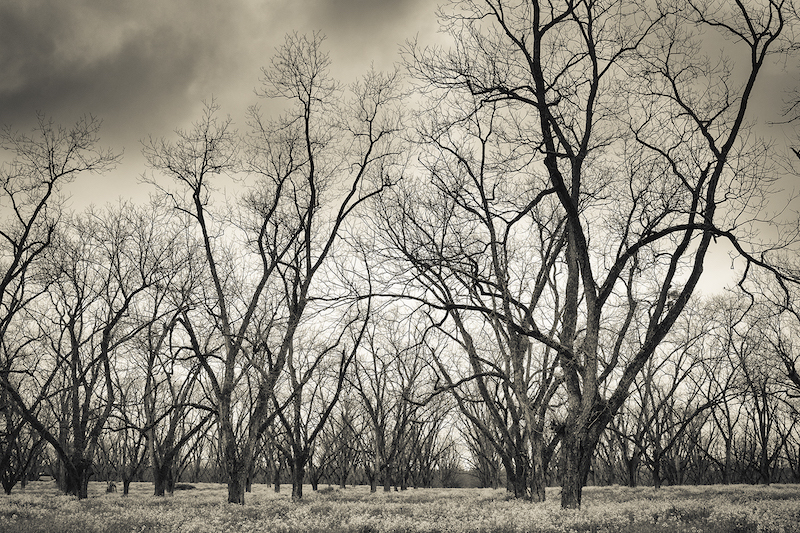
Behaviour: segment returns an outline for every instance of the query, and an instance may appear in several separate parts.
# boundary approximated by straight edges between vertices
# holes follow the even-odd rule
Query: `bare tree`
[[[363,313],[359,312],[350,319],[350,325],[343,328],[337,338],[328,339],[319,331],[315,331],[316,342],[309,339],[290,349],[286,362],[289,385],[286,391],[289,397],[285,407],[281,405],[278,396],[280,390],[275,391],[274,399],[275,411],[286,432],[286,448],[283,452],[289,462],[292,474],[292,501],[302,500],[305,471],[312,458],[317,439],[327,424],[345,385],[345,380],[367,327],[368,319],[359,316]],[[370,309],[368,305],[363,316],[369,316]],[[351,329],[358,322],[362,323],[359,328]],[[351,337],[348,343],[344,339],[345,334]]]
[[[790,5],[782,0],[729,4],[601,2],[507,2],[499,0],[452,1],[441,16],[455,43],[453,50],[409,48],[407,62],[416,79],[438,91],[438,110],[453,102],[470,102],[438,137],[457,147],[448,169],[435,168],[434,180],[446,170],[460,179],[440,212],[447,216],[468,201],[473,201],[472,220],[438,226],[433,242],[440,243],[434,270],[445,264],[455,278],[491,273],[465,285],[486,301],[436,302],[455,323],[466,310],[480,310],[490,322],[507,324],[509,347],[533,344],[539,352],[550,349],[563,373],[567,407],[562,444],[563,466],[561,501],[565,508],[579,507],[596,445],[615,414],[625,402],[634,381],[683,312],[702,275],[705,259],[715,239],[727,238],[746,260],[761,265],[756,243],[747,241],[747,230],[769,191],[771,181],[768,146],[748,134],[747,110],[758,78],[772,51],[780,51]],[[472,238],[463,230],[458,241],[444,239],[462,228],[491,227],[486,221],[503,221],[497,236],[507,235],[505,228],[546,203],[556,204],[549,211],[532,215],[547,232],[533,250],[553,250],[551,262],[526,262],[510,272],[539,271],[557,281],[552,298],[513,299],[518,293],[499,283],[513,262],[489,265],[499,238]],[[500,108],[506,115],[504,145],[494,149],[494,159],[516,163],[491,170],[491,176],[474,172],[489,146],[474,142],[463,152],[464,126],[479,114]],[[702,31],[735,41],[729,52],[737,57],[716,61],[705,57],[697,36]],[[525,183],[522,176],[535,178],[517,206],[496,203],[504,191],[497,183]],[[639,345],[623,343],[635,320],[643,326]],[[469,245],[486,262],[462,260]],[[520,241],[513,246],[521,255],[530,245]],[[525,319],[512,322],[512,311]],[[462,331],[459,342],[472,342]]]
[[[371,491],[376,492],[379,480],[383,482],[383,490],[389,492],[393,483],[399,487],[406,452],[411,450],[414,422],[421,413],[423,401],[430,392],[426,377],[426,366],[424,362],[424,346],[415,320],[399,320],[395,313],[385,310],[380,319],[375,319],[366,334],[364,345],[355,363],[350,378],[369,428],[365,452],[369,468]]]
[[[62,212],[61,189],[82,173],[102,173],[114,168],[119,160],[118,154],[98,148],[100,121],[92,117],[83,117],[70,129],[59,126],[39,115],[38,125],[31,135],[19,134],[7,126],[0,133],[0,147],[13,153],[13,160],[0,169],[0,203],[5,213],[0,230],[0,264],[2,275],[0,282],[0,338],[5,338],[5,334],[16,313],[41,292],[42,286],[29,282],[30,267],[50,245]]]
[[[245,487],[260,434],[269,414],[273,389],[286,364],[298,328],[312,299],[335,293],[314,283],[338,240],[342,226],[359,204],[392,182],[392,158],[396,152],[393,137],[399,126],[396,116],[397,93],[394,77],[372,74],[354,88],[346,101],[337,84],[328,77],[329,60],[319,35],[308,38],[290,34],[264,73],[262,96],[288,102],[286,114],[275,122],[266,122],[255,107],[250,110],[251,133],[240,158],[240,141],[228,122],[216,119],[216,105],[208,105],[204,117],[189,131],[178,131],[178,142],[150,141],[144,152],[152,168],[172,178],[181,189],[171,194],[177,208],[193,218],[204,253],[210,283],[201,318],[198,309],[180,318],[211,385],[218,415],[220,445],[227,477],[229,503],[243,503]],[[213,213],[213,187],[221,175],[245,176],[244,191],[238,206],[229,206],[230,216]],[[239,403],[247,397],[236,393],[246,381],[246,375],[253,379],[256,392],[252,406]],[[235,425],[236,412],[245,414],[238,429]],[[212,335],[201,339],[200,325]]]
[[[30,426],[20,414],[14,403],[6,399],[5,389],[1,389],[0,394],[0,482],[6,494],[11,494],[12,489],[21,481],[24,489],[26,479],[43,447],[44,441]]]
[[[30,399],[19,396],[19,387],[24,378],[24,366],[29,363],[17,360],[26,357],[26,336],[20,333],[23,328],[14,323],[20,313],[36,299],[42,296],[47,287],[33,272],[53,242],[62,213],[63,199],[61,192],[65,184],[72,182],[80,173],[102,173],[114,168],[119,159],[118,155],[98,147],[98,133],[101,122],[93,117],[83,117],[70,130],[57,125],[39,115],[37,126],[30,135],[21,134],[6,126],[0,133],[0,147],[12,153],[13,159],[0,168],[0,206],[5,214],[0,227],[0,376],[6,415],[6,452],[16,449],[21,442],[17,442],[23,431],[22,422],[30,423],[38,417],[37,406],[19,407],[20,403]],[[13,423],[14,412],[23,418]]]
[[[147,211],[122,205],[103,212],[90,212],[73,220],[60,234],[57,245],[53,246],[39,274],[48,286],[48,300],[27,311],[31,346],[36,348],[37,358],[28,358],[28,368],[15,383],[3,382],[8,394],[28,422],[55,450],[63,467],[62,488],[68,493],[85,499],[95,450],[114,406],[115,396],[112,367],[119,351],[142,331],[146,324],[137,312],[137,306],[144,293],[163,278],[162,263],[169,250],[168,244],[159,240],[160,228]],[[49,416],[56,422],[56,427],[51,426]],[[50,413],[39,407],[47,404]]]

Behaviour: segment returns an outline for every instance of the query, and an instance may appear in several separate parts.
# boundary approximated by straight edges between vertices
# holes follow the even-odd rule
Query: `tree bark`
[[[564,456],[563,460],[564,466],[561,497],[561,508],[566,509],[580,509],[582,496],[582,489],[586,484],[591,465],[592,454],[595,447],[584,431],[573,431],[567,430],[562,443]]]
[[[294,458],[292,468],[292,501],[300,501],[303,496],[303,483],[305,476],[305,469],[307,458],[301,455]]]

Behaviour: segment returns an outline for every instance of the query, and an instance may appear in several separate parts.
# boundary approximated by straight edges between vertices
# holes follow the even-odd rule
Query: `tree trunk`
[[[653,483],[655,489],[660,489],[662,485],[661,468],[661,463],[660,458],[654,460],[653,465],[652,471],[653,475]]]
[[[251,465],[246,461],[247,449],[246,445],[240,451],[231,420],[230,405],[229,401],[221,401],[219,420],[220,449],[222,453],[222,461],[228,488],[228,503],[244,505],[245,497],[246,479]]]
[[[581,505],[582,489],[586,484],[591,465],[591,459],[594,448],[593,444],[587,439],[585,430],[567,430],[562,443],[564,456],[563,461],[564,469],[562,481],[561,504],[562,509],[579,509]]]
[[[767,485],[771,485],[771,477],[769,456],[766,441],[762,440],[760,452],[760,465],[759,480],[760,484]]]
[[[725,444],[725,463],[723,469],[723,483],[727,485],[732,484],[732,468],[733,460],[732,443],[732,439],[726,439]]]
[[[307,458],[302,456],[297,456],[293,458],[292,473],[292,501],[300,501],[303,496],[303,483],[305,475],[305,467]]]
[[[246,475],[240,471],[236,473],[235,468],[233,472],[229,471],[227,484],[228,490],[228,503],[232,503],[242,505],[244,505],[245,497]]]
[[[88,482],[91,475],[90,467],[84,464],[80,460],[78,465],[65,467],[64,491],[66,494],[76,496],[79,500],[88,498]]]
[[[638,460],[635,456],[630,458],[630,460],[626,461],[627,471],[627,475],[628,487],[633,488],[637,488],[637,481]]]
[[[533,471],[530,476],[530,496],[533,502],[540,503],[546,501],[546,485],[545,472],[541,465],[535,465]]]
[[[387,464],[382,468],[383,476],[383,492],[391,492],[391,481],[392,483],[391,477],[390,468]]]
[[[540,430],[533,436],[532,449],[532,467],[529,473],[530,495],[532,501],[540,503],[546,501],[546,473],[549,460],[545,456],[545,445],[540,428],[536,428]]]
[[[274,473],[273,481],[274,487],[274,492],[279,494],[281,486],[280,469],[280,465],[279,465],[275,468]]]
[[[160,497],[164,497],[167,490],[170,475],[172,471],[170,465],[163,463],[159,464],[154,464],[152,469],[154,488],[154,496]]]
[[[132,478],[128,477],[124,477],[123,480],[123,496],[125,496],[129,495],[129,490],[132,480]]]

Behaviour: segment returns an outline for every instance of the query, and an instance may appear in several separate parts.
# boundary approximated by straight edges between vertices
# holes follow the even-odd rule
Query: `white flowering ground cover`
[[[145,483],[133,484],[130,496],[124,497],[117,493],[105,494],[105,483],[90,483],[90,498],[80,501],[60,494],[53,483],[35,482],[9,496],[0,495],[0,532],[28,533],[129,532],[336,532],[452,532],[456,533],[533,532],[551,533],[608,532],[664,533],[669,532],[800,532],[800,485],[671,487],[661,488],[591,487],[584,490],[583,507],[580,511],[562,511],[559,506],[559,489],[548,489],[548,502],[538,504],[510,499],[504,490],[474,489],[411,489],[407,491],[370,494],[367,487],[304,492],[305,501],[296,505],[290,501],[290,487],[276,495],[269,486],[256,485],[243,506],[224,504],[227,495],[224,485],[198,484],[194,490],[177,491],[173,497],[159,498],[152,496],[152,485]]]

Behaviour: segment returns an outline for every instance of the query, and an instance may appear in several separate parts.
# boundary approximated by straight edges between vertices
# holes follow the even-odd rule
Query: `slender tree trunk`
[[[541,435],[534,438],[532,454],[532,468],[529,474],[530,482],[530,496],[532,501],[541,503],[546,500],[546,476],[547,465],[544,458],[544,444],[541,439]]]
[[[662,487],[661,464],[660,456],[654,460],[653,465],[652,474],[653,472],[653,481],[655,489],[659,489]]]
[[[724,484],[729,485],[732,481],[732,465],[733,461],[732,444],[732,439],[726,439],[725,446],[725,462],[723,470],[723,480]]]
[[[639,455],[635,451],[630,459],[626,460],[628,484],[629,488],[634,488],[638,485],[637,475],[639,460]]]

